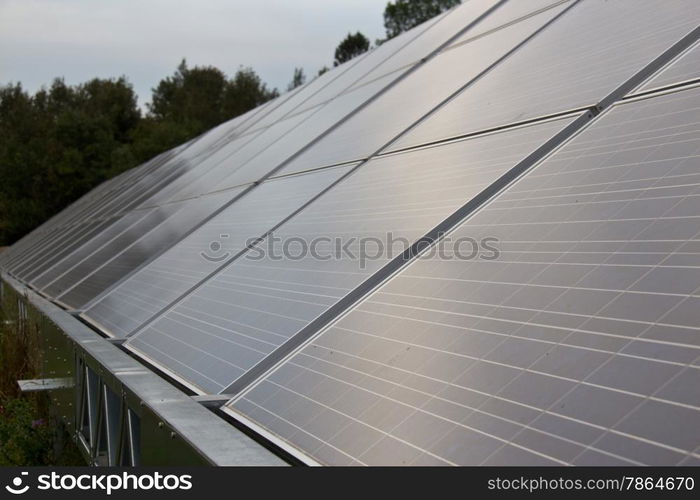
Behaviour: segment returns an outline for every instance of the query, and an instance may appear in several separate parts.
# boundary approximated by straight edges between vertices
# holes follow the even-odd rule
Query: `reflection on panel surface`
[[[183,240],[117,287],[87,311],[83,315],[115,337],[125,337],[158,312],[223,265],[255,239],[260,237],[348,171],[350,167],[345,167],[267,181],[246,194]]]
[[[573,120],[568,118],[433,148],[379,158],[361,167],[274,232],[275,239],[268,238],[258,246],[266,252],[253,251],[237,260],[127,342],[127,346],[168,369],[200,391],[214,393],[221,391],[384,265],[391,255],[388,250],[377,255],[378,242],[394,241],[392,248],[394,257],[406,246],[401,240],[415,241],[492,183]],[[368,255],[376,254],[374,259],[359,259],[361,238]]]
[[[352,117],[317,143],[314,147],[290,163],[285,169],[308,168],[324,166],[365,157],[374,153],[429,112],[436,106],[511,50],[519,43],[538,29],[565,7],[559,7],[537,15],[469,43],[448,51],[432,59],[379,97],[369,106]]]
[[[438,17],[425,23],[427,25],[432,25],[390,58],[375,68],[358,81],[355,86],[363,84],[379,77],[401,69],[405,70],[423,59],[453,38],[461,31],[465,30],[470,31],[478,26],[480,20],[490,17],[491,13],[500,2],[496,0],[468,0]],[[412,34],[413,30],[410,30],[407,34]]]
[[[319,462],[331,464],[587,465],[678,464],[696,454],[700,441],[700,205],[699,89],[619,105],[498,196],[458,228],[451,238],[498,237],[500,254],[496,260],[461,260],[448,253],[414,261],[228,407]]]
[[[577,3],[551,25],[487,74],[465,89],[460,95],[390,147],[397,149],[491,128],[585,106],[595,105],[689,32],[700,24],[700,3],[693,0],[622,0],[609,2],[604,0],[585,0]]]
[[[680,83],[688,80],[700,78],[700,44],[697,44],[690,49],[657,75],[636,91],[642,92],[669,85]]]
[[[524,18],[538,13],[543,10],[555,7],[563,3],[574,3],[575,0],[540,0],[514,1],[510,0],[501,4],[487,16],[477,24],[455,40],[449,46],[453,46],[483,35],[488,32],[500,28]]]
[[[150,162],[123,175],[118,182],[108,182],[66,209],[46,225],[47,229],[33,232],[30,239],[30,244],[24,247],[13,260],[8,263],[8,269],[25,281],[30,281],[49,268],[67,253],[77,248],[88,239],[86,227],[101,225],[107,227],[111,221],[116,220],[119,213],[135,206],[172,178],[180,173],[179,162],[172,163],[172,168],[168,168],[173,158],[173,154],[165,153]]]
[[[153,224],[139,224],[126,231],[116,239],[81,263],[47,289],[47,293],[58,298],[61,303],[75,309],[80,309],[149,260],[166,250],[229,201],[234,194],[229,192],[224,192],[166,206],[154,212]]]

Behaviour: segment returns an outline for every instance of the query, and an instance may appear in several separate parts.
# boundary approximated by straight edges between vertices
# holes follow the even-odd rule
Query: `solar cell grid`
[[[689,81],[700,78],[700,45],[697,44],[660,72],[648,82],[639,88],[636,92],[644,92],[663,87]]]
[[[501,241],[499,259],[463,261],[435,257],[415,261],[228,406],[234,416],[241,415],[317,461],[330,464],[416,464],[428,459],[458,465],[601,465],[680,464],[699,459],[700,369],[700,296],[700,184],[698,135],[700,90],[695,89],[616,106],[549,159],[539,165],[459,227],[452,236],[495,236]]]
[[[360,238],[376,238],[382,241],[405,239],[411,243],[419,238],[515,166],[547,140],[571,123],[573,118],[563,119],[439,147],[379,158],[364,165],[275,231],[277,253],[268,251],[260,258],[239,258],[129,340],[126,345],[184,379],[198,391],[215,393],[222,390],[346,295],[389,261],[390,254],[384,251],[374,259],[358,259]],[[280,253],[282,243],[301,238],[310,245],[316,241],[316,253],[306,252],[297,257],[295,252]],[[349,253],[336,253],[337,241],[349,249]],[[394,257],[403,249],[399,243],[394,246]],[[260,246],[268,249],[269,239]]]
[[[438,110],[420,126],[397,141],[390,149],[399,149],[587,106],[596,105],[700,24],[700,3],[692,1],[624,0],[609,2],[602,0],[579,1],[514,54],[467,88],[446,106]]]
[[[373,154],[418,121],[464,85],[491,66],[566,8],[562,5],[544,12],[435,57],[403,79],[361,111],[331,132],[312,148],[295,158],[283,171],[301,168],[314,168],[366,157]],[[391,116],[392,120],[386,120],[385,116]]]
[[[101,326],[113,336],[124,337],[138,328],[145,322],[205,278],[246,247],[252,239],[262,236],[345,173],[350,166],[265,182],[195,231],[115,289],[84,313],[84,317]]]

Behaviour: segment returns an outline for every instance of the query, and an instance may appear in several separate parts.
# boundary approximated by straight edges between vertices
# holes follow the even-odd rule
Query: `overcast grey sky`
[[[291,79],[294,67],[302,66],[307,75],[313,75],[324,65],[332,66],[334,48],[349,31],[360,30],[373,41],[384,34],[382,16],[387,0],[0,0],[0,83],[19,82],[31,92],[61,75],[72,85],[95,77],[114,77],[126,75],[138,94],[142,105],[150,99],[150,90],[162,78],[172,73],[183,56],[192,65],[213,65],[232,75],[240,65],[252,66],[268,85],[283,90]]]

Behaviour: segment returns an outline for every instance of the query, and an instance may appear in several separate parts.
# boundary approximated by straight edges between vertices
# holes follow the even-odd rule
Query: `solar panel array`
[[[305,462],[336,465],[509,465],[700,464],[700,88],[697,69],[700,5],[692,0],[469,1],[284,95],[101,185],[0,255],[1,268],[81,318],[193,393],[230,395],[225,413]]]

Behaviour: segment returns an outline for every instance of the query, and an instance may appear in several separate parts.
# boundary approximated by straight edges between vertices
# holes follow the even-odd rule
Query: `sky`
[[[126,76],[133,86],[142,107],[150,100],[151,90],[163,78],[172,74],[183,57],[187,59],[188,65],[214,65],[232,77],[239,66],[251,66],[269,86],[284,90],[291,79],[295,67],[302,67],[308,76],[314,76],[323,65],[332,66],[335,47],[350,32],[361,31],[372,41],[384,35],[382,12],[388,0],[0,0],[0,85],[19,81],[27,91],[34,92],[57,77],[64,77],[68,84],[77,84],[95,77],[104,78]]]

